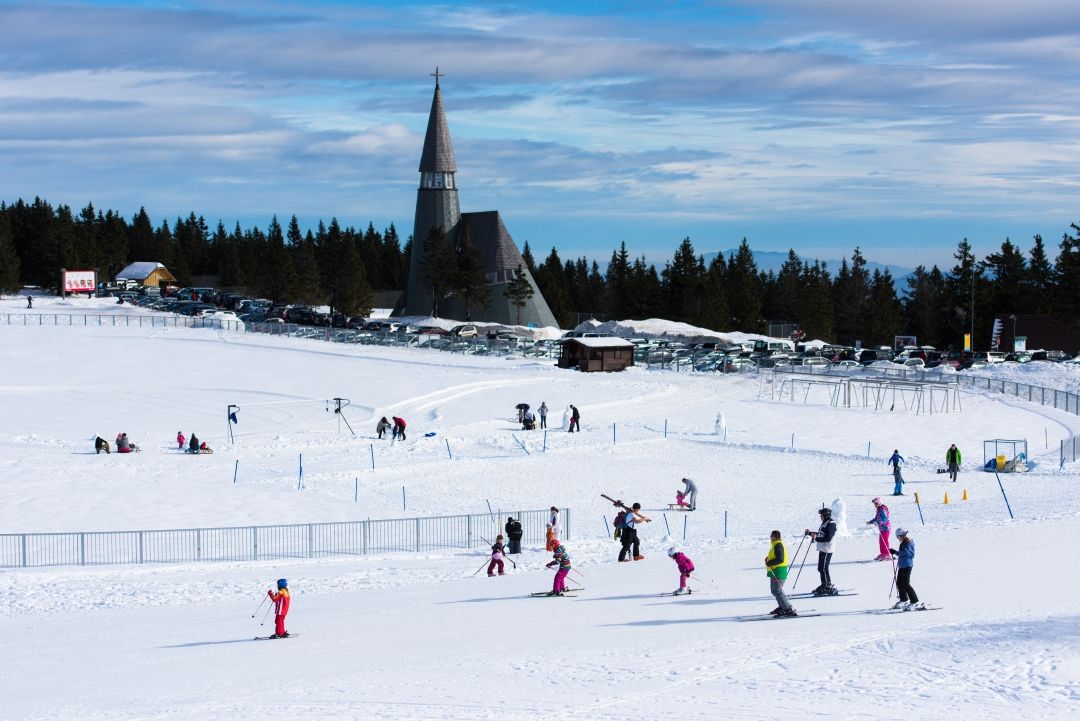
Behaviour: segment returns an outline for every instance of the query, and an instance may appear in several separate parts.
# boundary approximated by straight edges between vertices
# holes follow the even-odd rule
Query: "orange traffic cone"
[[[947,505],[950,503],[947,491],[944,496],[944,504]]]

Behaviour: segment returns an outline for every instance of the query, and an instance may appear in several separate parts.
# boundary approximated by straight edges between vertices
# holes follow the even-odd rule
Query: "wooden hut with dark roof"
[[[600,371],[607,372],[620,371],[634,364],[633,352],[635,346],[625,339],[613,337],[584,337],[567,339],[561,342],[561,351],[557,365],[561,368],[577,368],[584,372],[593,372]]]
[[[489,302],[486,308],[472,308],[470,321],[510,324],[517,323],[518,311],[504,294],[517,269],[521,267],[534,293],[520,313],[521,324],[540,326],[558,326],[556,321],[498,211],[461,213],[456,182],[456,163],[438,81],[441,75],[436,68],[436,82],[419,169],[421,176],[417,197],[408,283],[403,303],[393,312],[395,316],[432,316],[435,304],[430,285],[423,277],[424,242],[435,228],[441,228],[451,245],[456,248],[467,238],[482,257],[489,290]],[[458,300],[438,299],[439,315],[465,320],[465,308]]]

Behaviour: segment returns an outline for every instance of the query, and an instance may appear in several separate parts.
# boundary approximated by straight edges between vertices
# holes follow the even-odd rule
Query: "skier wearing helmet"
[[[915,546],[908,533],[905,529],[897,528],[896,535],[900,542],[898,554],[898,568],[896,578],[896,586],[899,596],[899,600],[892,608],[900,610],[922,610],[926,607],[920,602],[916,593],[910,582],[911,575],[913,568],[915,552]]]
[[[680,586],[672,595],[679,595],[692,592],[686,587],[687,581],[694,569],[694,566],[691,560],[683,553],[673,546],[668,551],[668,556],[673,559],[676,563],[680,573]]]
[[[866,525],[877,525],[879,533],[879,554],[874,560],[880,561],[891,560],[890,548],[889,545],[890,525],[889,510],[879,497],[875,497],[872,502],[876,510],[874,518],[867,522]]]
[[[285,618],[289,610],[291,597],[286,579],[282,578],[277,580],[277,590],[268,590],[267,594],[275,605],[275,633],[269,637],[272,639],[289,637],[289,635],[285,628]]]
[[[821,584],[811,592],[816,596],[837,595],[838,591],[831,582],[830,564],[834,549],[834,539],[837,529],[836,524],[832,517],[831,509],[824,507],[818,510],[821,519],[821,523],[817,531],[805,530],[805,535],[810,537],[812,541],[816,541],[818,552],[818,568]]]

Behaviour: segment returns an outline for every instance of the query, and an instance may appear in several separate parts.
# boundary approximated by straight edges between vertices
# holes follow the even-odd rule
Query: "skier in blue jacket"
[[[904,482],[900,469],[900,464],[905,462],[904,458],[899,454],[898,450],[894,450],[892,456],[888,459],[887,463],[891,464],[893,468],[893,475],[895,484],[893,496],[905,495],[902,492],[902,485]]]
[[[898,566],[896,581],[899,599],[892,608],[906,610],[922,610],[926,605],[920,601],[910,581],[915,555],[915,546],[909,535],[907,530],[901,528],[896,530],[896,536],[901,542],[897,552]]]

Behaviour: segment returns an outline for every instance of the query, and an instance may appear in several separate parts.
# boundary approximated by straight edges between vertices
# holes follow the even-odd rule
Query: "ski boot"
[[[812,596],[818,597],[824,595],[825,593],[826,586],[823,584],[817,587],[810,592]]]
[[[677,596],[682,595],[687,592],[685,588],[677,588],[672,594]]]
[[[633,560],[636,561],[644,560],[646,558],[642,555],[637,555],[633,557]]]
[[[553,591],[546,595],[550,597],[555,596],[561,596],[565,595],[561,592],[557,592]]]
[[[839,594],[839,591],[834,585],[830,584],[824,587],[822,591],[821,596],[835,596]]]
[[[780,613],[777,617],[797,617],[798,613],[794,607],[793,607],[788,610]]]
[[[925,603],[921,601],[909,605],[907,610],[911,610],[920,611],[926,609]]]
[[[778,616],[783,614],[782,608],[778,607],[773,610],[769,612],[769,615]]]

